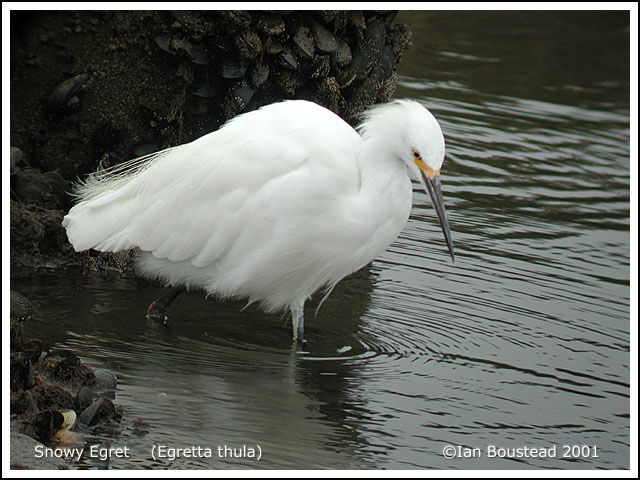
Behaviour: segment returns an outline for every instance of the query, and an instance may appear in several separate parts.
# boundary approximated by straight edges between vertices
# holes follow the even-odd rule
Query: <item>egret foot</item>
[[[158,307],[154,302],[149,305],[146,316],[147,322],[147,326],[154,328],[158,325],[162,325],[164,328],[169,329],[167,322],[168,317],[165,313],[166,309]]]
[[[166,311],[168,307],[184,289],[184,287],[172,287],[170,290],[150,304],[147,311],[147,323],[152,324],[156,323],[161,325],[168,329],[167,318]]]

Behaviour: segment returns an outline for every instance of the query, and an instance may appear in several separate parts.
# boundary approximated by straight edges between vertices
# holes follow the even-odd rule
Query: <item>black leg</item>
[[[154,321],[162,325],[168,329],[166,311],[169,306],[185,288],[181,286],[176,287],[172,287],[164,294],[149,305],[147,313],[147,321]]]

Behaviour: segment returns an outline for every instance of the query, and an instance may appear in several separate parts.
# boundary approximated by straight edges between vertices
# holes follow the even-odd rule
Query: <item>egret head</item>
[[[445,154],[445,142],[440,125],[431,112],[419,103],[413,100],[396,100],[389,103],[375,106],[366,112],[365,120],[359,129],[365,138],[370,137],[385,138],[385,145],[389,152],[406,164],[408,174],[422,184],[431,199],[437,214],[452,259],[454,259],[453,246],[450,230],[443,199],[440,181],[440,174]]]
[[[421,184],[430,197],[437,214],[452,260],[454,259],[453,245],[448,221],[441,190],[440,174],[445,154],[445,143],[441,128],[434,116],[425,107],[414,101],[400,101],[405,110],[405,120],[409,122],[406,131],[406,153],[404,159],[407,165],[408,170]]]

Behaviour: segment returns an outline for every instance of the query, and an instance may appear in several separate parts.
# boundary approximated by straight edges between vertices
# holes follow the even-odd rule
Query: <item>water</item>
[[[412,26],[414,46],[402,61],[398,97],[416,97],[431,109],[443,126],[448,151],[443,173],[443,188],[456,248],[456,263],[451,263],[430,201],[416,184],[412,216],[400,237],[370,268],[343,282],[307,325],[310,356],[290,354],[290,328],[282,317],[265,315],[238,302],[216,303],[195,292],[180,297],[170,311],[171,334],[146,329],[143,315],[150,300],[162,293],[161,288],[131,278],[97,277],[71,272],[62,280],[55,272],[13,272],[12,286],[33,300],[37,314],[26,330],[53,345],[74,349],[88,365],[113,370],[120,380],[115,403],[123,407],[122,430],[90,439],[94,443],[129,447],[130,458],[111,458],[110,468],[361,468],[412,469],[629,468],[630,235],[629,20],[627,13],[512,13],[419,12],[401,14],[401,19]],[[556,448],[554,458],[490,458],[490,447]],[[152,459],[152,446],[211,448],[211,458]],[[261,459],[220,457],[224,446],[259,450]],[[103,468],[108,464],[84,456],[78,467]],[[468,458],[445,458],[442,451],[449,445]]]

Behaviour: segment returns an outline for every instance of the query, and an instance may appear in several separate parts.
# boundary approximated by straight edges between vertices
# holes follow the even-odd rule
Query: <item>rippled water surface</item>
[[[72,274],[61,280],[57,274],[14,272],[11,286],[32,299],[38,313],[26,332],[44,336],[48,344],[72,348],[89,365],[112,370],[120,378],[116,399],[124,414],[121,432],[100,434],[89,441],[130,447],[131,458],[111,460],[110,468],[432,468],[629,468],[630,172],[629,131],[629,18],[627,14],[483,13],[401,13],[401,19],[412,26],[414,46],[401,63],[398,97],[416,97],[432,110],[442,125],[447,143],[443,187],[457,255],[452,264],[428,197],[415,185],[413,213],[403,233],[384,255],[340,285],[312,319],[317,300],[307,308],[310,355],[292,355],[287,317],[267,315],[236,302],[218,303],[194,292],[179,298],[170,311],[171,333],[146,329],[145,308],[163,289],[132,278],[98,278]],[[213,458],[152,459],[152,445],[212,448]],[[489,447],[557,448],[555,458],[489,458]],[[218,446],[259,448],[262,459],[219,457]],[[443,449],[452,444],[475,458],[444,458]],[[575,458],[564,458],[565,446],[588,446]],[[104,463],[84,457],[79,466],[104,468]]]

